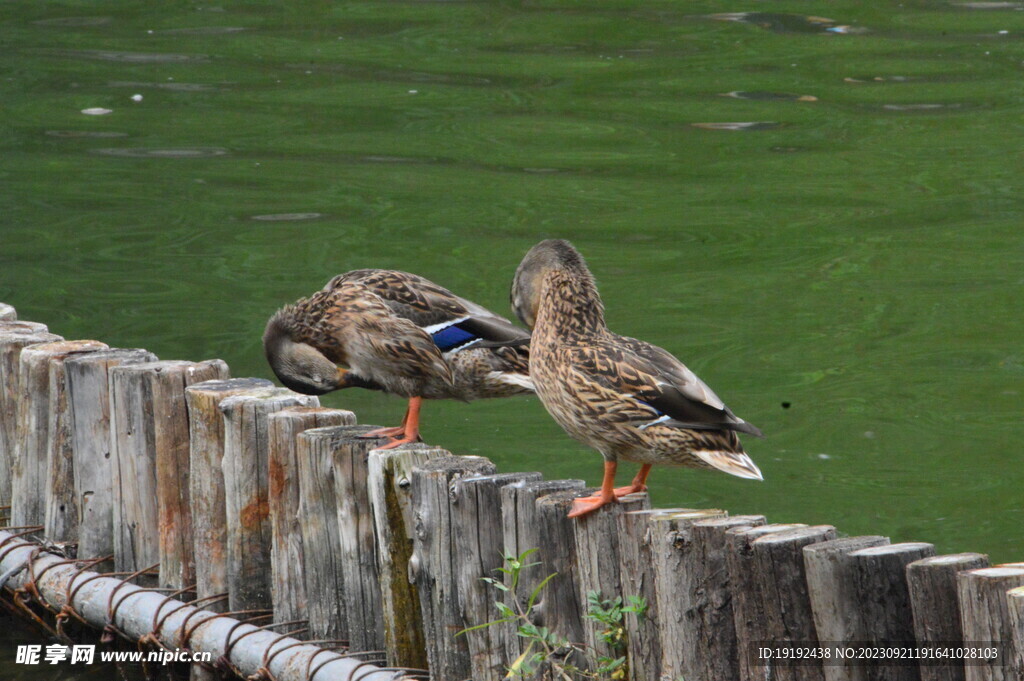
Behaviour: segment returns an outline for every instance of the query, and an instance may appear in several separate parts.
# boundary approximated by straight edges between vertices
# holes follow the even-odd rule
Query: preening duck
[[[321,394],[348,387],[370,388],[407,398],[410,402],[401,426],[374,431],[366,436],[393,438],[384,448],[418,440],[421,399],[456,399],[466,401],[490,397],[506,397],[534,391],[528,372],[529,333],[483,307],[458,296],[418,275],[393,270],[362,269],[335,276],[319,291],[279,310],[269,320],[263,338],[266,357],[277,378],[287,387],[303,394]]]
[[[580,253],[566,240],[546,240],[531,248],[518,267],[512,284],[511,301],[516,315],[533,330],[529,369],[539,399],[558,424],[572,437],[598,450],[604,458],[604,474],[600,494],[575,500],[570,518],[587,514],[627,494],[645,490],[647,477],[653,464],[677,465],[720,470],[739,477],[762,480],[761,472],[744,451],[737,433],[762,434],[757,428],[736,416],[712,390],[681,362],[666,351],[649,343],[610,332],[605,322],[603,304],[592,275]],[[630,486],[613,488],[618,459],[641,463],[641,468]]]

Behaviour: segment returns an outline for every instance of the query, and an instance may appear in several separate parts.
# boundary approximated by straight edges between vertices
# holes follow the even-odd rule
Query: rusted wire
[[[25,584],[26,591],[32,595],[43,607],[56,615],[60,615],[60,610],[49,605],[39,592],[37,584],[50,569],[59,565],[76,564],[78,559],[67,559],[53,562],[47,565],[36,575],[34,571],[34,563],[42,546],[33,553],[28,565],[28,578]]]
[[[77,578],[81,575],[83,571],[111,558],[107,556],[84,561],[67,582],[65,589],[65,602],[60,611],[56,617],[56,630],[63,635],[63,628],[66,621],[72,616],[84,625],[88,626],[88,622],[80,615],[74,607],[73,599],[77,592],[80,585],[72,589],[72,586]],[[81,582],[85,583],[101,575],[95,575]]]
[[[195,585],[190,585],[177,590],[167,595],[164,599],[157,607],[153,617],[153,624],[150,632],[139,638],[139,645],[147,644],[164,650],[170,652],[174,652],[173,649],[162,643],[159,638],[159,632],[168,617],[186,607],[190,604],[175,600],[175,597],[183,593],[194,590]],[[173,600],[180,606],[170,611],[161,617],[160,614],[166,604]]]
[[[5,531],[14,530],[25,530],[14,534],[0,541],[0,547],[4,547],[10,541],[33,533],[43,529],[43,526],[20,526],[22,527],[4,528]],[[9,553],[18,548],[28,546],[33,546],[31,542],[15,543],[5,548],[0,554],[0,563],[4,560]]]
[[[250,624],[254,621],[274,616],[271,612],[268,612],[264,609],[252,609],[250,610],[230,612],[223,614],[232,616],[251,613],[265,613],[242,620],[237,621],[232,625],[227,634],[225,648],[223,654],[215,661],[214,666],[218,671],[225,672],[229,672],[241,677],[242,673],[234,664],[230,659],[230,653],[237,640],[233,642],[232,637],[237,629],[244,624]],[[253,632],[248,632],[239,637],[239,640],[245,636]]]
[[[130,594],[119,601],[115,607],[114,602],[114,598],[118,591],[135,578],[157,567],[157,563],[130,574],[126,579],[122,581],[113,588],[108,598],[107,607],[107,621],[103,629],[103,634],[101,637],[101,643],[111,643],[114,639],[114,635],[119,635],[126,639],[130,638],[116,626],[116,616],[117,610],[123,602],[133,594]],[[145,589],[131,593],[145,592]]]
[[[308,681],[314,681],[316,674],[327,664],[338,659],[344,659],[344,656],[326,649],[320,649],[311,655],[307,662],[306,673],[306,677]],[[316,667],[312,669],[312,662],[323,653],[331,653],[336,656],[321,663]]]

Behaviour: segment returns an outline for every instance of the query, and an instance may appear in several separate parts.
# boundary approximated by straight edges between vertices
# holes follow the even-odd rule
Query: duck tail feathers
[[[747,454],[717,450],[695,450],[694,454],[705,463],[716,469],[744,479],[763,480],[762,472]]]

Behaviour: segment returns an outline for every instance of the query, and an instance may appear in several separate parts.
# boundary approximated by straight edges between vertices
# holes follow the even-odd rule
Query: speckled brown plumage
[[[632,486],[615,491],[618,495],[643,489],[649,465],[664,464],[721,470],[742,477],[761,479],[761,473],[745,453],[736,432],[761,435],[757,428],[737,417],[710,388],[669,352],[645,342],[613,333],[605,325],[603,305],[593,278],[582,257],[567,241],[549,240],[536,245],[519,265],[513,285],[512,300],[517,316],[533,328],[530,370],[538,396],[551,415],[570,436],[599,450],[607,463],[603,496],[580,504],[573,515],[581,515],[609,502],[616,461],[623,459],[645,465]]]
[[[279,310],[269,321],[264,337],[265,353],[272,368],[282,383],[299,392],[318,394],[353,386],[380,390],[407,398],[471,400],[490,397],[503,397],[532,392],[528,371],[529,333],[495,314],[419,276],[399,271],[366,269],[336,276],[321,290]],[[409,407],[418,414],[418,402]]]

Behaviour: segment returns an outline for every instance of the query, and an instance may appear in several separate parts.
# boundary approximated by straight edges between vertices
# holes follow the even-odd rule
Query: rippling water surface
[[[164,359],[223,357],[237,376],[269,376],[258,341],[267,318],[278,306],[317,289],[333,274],[362,266],[411,269],[507,315],[507,284],[522,254],[542,237],[569,237],[590,260],[616,331],[650,340],[674,352],[768,437],[747,443],[767,479],[762,485],[705,472],[657,469],[650,484],[654,503],[764,513],[773,521],[835,524],[842,531],[935,542],[940,551],[983,550],[999,561],[1024,559],[1021,291],[1024,275],[1021,136],[1024,4],[953,2],[681,2],[627,0],[510,2],[319,2],[190,4],[34,2],[2,3],[0,182],[0,299],[64,335],[148,348]],[[424,436],[459,453],[488,455],[503,469],[599,480],[600,456],[568,440],[533,398],[471,404],[428,404]],[[364,422],[397,423],[404,407],[398,399],[348,390],[323,402],[355,409]]]

